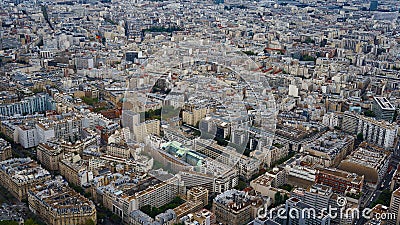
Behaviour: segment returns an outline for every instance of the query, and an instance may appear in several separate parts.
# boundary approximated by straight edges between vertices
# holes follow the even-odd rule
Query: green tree
[[[288,184],[283,184],[285,185],[280,185],[282,186],[278,187],[289,192],[292,191],[293,187],[292,185]]]
[[[377,199],[372,203],[372,207],[376,206],[377,204],[381,204],[388,207],[390,206],[391,197],[392,193],[391,191],[386,189],[387,190],[383,190],[381,194],[379,195],[378,199]]]
[[[364,137],[363,139],[363,135],[364,134],[360,133],[358,134],[357,135],[357,140],[362,141],[363,141]]]
[[[24,225],[38,225],[38,224],[34,219],[30,218],[31,219],[27,219],[24,223]]]
[[[111,220],[112,220],[114,224],[118,224],[121,223],[121,218],[115,214],[112,214],[111,216]]]
[[[18,225],[18,222],[14,221],[0,221],[0,225]]]
[[[366,110],[364,113],[365,116],[370,117],[375,117],[376,116],[374,112],[370,110]]]
[[[283,199],[283,203],[285,203],[289,198],[290,197],[286,194],[285,194]]]
[[[302,61],[316,61],[316,58],[312,56],[308,55],[301,55],[299,60]]]
[[[334,129],[339,130],[340,130],[342,129],[338,126],[334,126]]]
[[[280,191],[276,192],[274,198],[275,196],[275,203],[274,205],[276,206],[281,204],[285,201],[284,200],[280,192],[278,192]]]
[[[95,225],[94,221],[91,219],[89,219],[85,221],[84,225]]]
[[[238,190],[242,190],[246,188],[247,187],[247,183],[241,180],[239,180],[238,185],[237,184],[234,188]]]
[[[243,53],[250,56],[257,55],[255,52],[251,51],[242,51]]]

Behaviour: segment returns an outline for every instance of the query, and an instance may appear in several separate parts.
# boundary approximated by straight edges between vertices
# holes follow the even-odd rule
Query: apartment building
[[[394,118],[394,116],[396,109],[390,102],[386,97],[373,97],[372,111],[373,111],[376,116],[376,119],[380,120],[384,120],[390,122],[392,122]]]
[[[149,120],[142,123],[137,124],[133,125],[133,135],[136,141],[141,142],[145,141],[146,137],[151,134],[160,135],[160,120]]]
[[[312,142],[304,146],[304,151],[309,154],[309,158],[313,163],[321,165],[323,167],[334,167],[339,165],[339,164],[353,148],[354,144],[354,139],[352,136],[341,133],[332,132],[328,131],[320,137]]]
[[[195,108],[191,108],[191,110],[186,110],[182,112],[182,117],[183,123],[186,123],[193,126],[196,126],[199,121],[206,116],[207,112],[207,108],[205,107],[197,107]]]
[[[331,219],[328,215],[324,214],[320,214],[320,213],[312,215],[305,213],[300,213],[305,210],[309,210],[313,208],[312,205],[310,205],[294,197],[292,197],[286,201],[285,207],[288,220],[287,220],[286,224],[291,225],[303,224],[324,225],[329,225],[331,221]],[[289,216],[290,211],[291,212],[300,212],[298,213],[291,213],[295,215],[296,216]]]
[[[377,184],[381,181],[386,174],[391,156],[391,152],[385,150],[376,146],[364,142],[359,145],[359,148],[354,151],[344,160],[340,164],[338,168],[342,170],[347,171],[351,173],[355,173],[359,175],[364,176],[365,181]]]
[[[384,148],[389,149],[393,148],[397,141],[398,125],[394,123],[390,123],[386,121],[381,120],[377,120],[373,118],[367,117],[354,113],[349,112],[345,112],[342,127],[343,131],[353,134],[361,134],[364,140],[376,145]]]
[[[198,201],[202,202],[203,207],[207,205],[208,205],[208,199],[209,193],[207,189],[202,187],[194,187],[187,191],[187,200],[189,201],[193,201],[197,202]]]
[[[287,156],[289,152],[288,149],[288,145],[284,145],[277,143],[275,143],[267,149],[265,148],[267,147],[263,147],[263,152],[265,152],[266,153],[264,158],[262,159],[266,165],[267,167],[271,167],[274,163],[283,158]],[[253,156],[256,157],[258,156]]]
[[[352,173],[334,168],[318,168],[316,174],[315,183],[325,185],[331,187],[334,192],[343,194],[350,189],[356,190],[357,192],[361,192],[363,189],[364,179],[364,175],[359,175],[355,173]]]
[[[307,189],[307,190],[304,195],[304,203],[309,205],[313,208],[320,211],[324,208],[327,208],[329,204],[329,200],[330,200],[333,194],[333,191],[331,187],[324,185],[316,184],[311,186]]]
[[[394,191],[393,192],[391,198],[389,210],[390,213],[394,213],[395,217],[395,219],[389,220],[388,223],[390,225],[395,225],[400,224],[400,188],[399,188]]]
[[[37,148],[37,159],[47,170],[52,171],[58,171],[59,169],[59,163],[63,158],[63,153],[62,148],[57,144],[48,142],[46,143],[40,143]]]
[[[255,212],[262,206],[262,200],[259,198],[247,195],[245,192],[233,189],[224,192],[218,195],[214,198],[212,212],[215,214],[217,222],[224,225],[235,225],[246,224],[254,219],[256,216]]]
[[[68,182],[73,184],[77,186],[81,186],[84,182],[85,180],[89,180],[93,179],[93,174],[92,172],[87,170],[88,168],[88,161],[83,160],[82,161],[80,156],[78,155],[74,155],[70,156],[65,156],[59,163],[59,169],[60,173]]]
[[[138,210],[145,206],[156,207],[160,207],[169,203],[177,196],[180,194],[180,181],[179,177],[160,171],[156,171],[149,176],[133,183],[126,183],[126,185],[118,184],[114,183],[106,186],[97,187],[97,194],[100,199],[102,199],[103,205],[121,218],[127,223],[130,219],[130,213],[135,210]]]
[[[12,153],[11,144],[5,140],[1,138],[0,139],[0,161],[3,161],[8,159],[12,157]]]
[[[37,112],[43,112],[49,110],[54,110],[55,108],[55,104],[53,100],[49,95],[45,94],[37,94],[37,95],[29,97],[27,97],[22,100],[18,102],[7,104],[1,104],[0,107],[0,115],[7,116],[12,116],[18,114],[24,115],[25,114],[33,114]]]
[[[51,179],[51,176],[49,172],[41,167],[36,162],[29,158],[14,158],[0,162],[0,184],[5,188],[16,198],[20,201],[27,198],[28,191],[35,186],[44,182]]]
[[[131,151],[130,147],[126,144],[121,144],[111,143],[107,145],[107,151],[106,149],[107,154],[113,156],[121,158],[127,159],[131,157]]]
[[[56,179],[47,181],[40,185],[38,185],[28,192],[28,202],[30,210],[44,220],[48,225],[55,225],[84,224],[89,221],[93,221],[95,225],[97,221],[96,212],[96,207],[92,202],[69,187],[67,182],[62,179],[62,177],[57,177]]]
[[[21,146],[25,148],[29,148],[36,147],[39,143],[37,132],[36,128],[32,125],[28,124],[24,124],[24,125],[17,126],[17,131],[18,143],[22,145]]]

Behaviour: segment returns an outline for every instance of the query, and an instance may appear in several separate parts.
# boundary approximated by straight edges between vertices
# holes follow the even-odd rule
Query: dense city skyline
[[[311,224],[315,225],[344,224],[391,225],[400,224],[400,152],[399,148],[400,68],[400,2],[393,0],[268,0],[246,1],[212,0],[198,1],[176,0],[1,0],[0,5],[0,191],[0,224],[88,225],[93,224],[172,225],[278,225]]]

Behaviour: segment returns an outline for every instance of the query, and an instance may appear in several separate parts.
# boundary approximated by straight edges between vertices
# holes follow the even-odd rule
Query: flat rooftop
[[[354,173],[350,173],[346,171],[341,170],[334,168],[318,168],[318,170],[319,172],[339,177],[350,182],[357,183],[359,183],[363,181],[363,176],[360,176]]]
[[[384,110],[393,110],[394,112],[395,108],[389,101],[386,97],[374,97],[375,102]]]

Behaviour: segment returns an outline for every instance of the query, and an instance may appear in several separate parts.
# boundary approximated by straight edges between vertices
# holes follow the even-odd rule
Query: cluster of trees
[[[387,190],[383,190],[381,194],[379,195],[378,199],[377,199],[373,202],[371,206],[373,207],[379,204],[381,204],[388,207],[390,206],[390,204],[392,193],[390,190],[386,189]]]
[[[97,208],[97,216],[98,220],[103,220],[107,218],[109,218],[113,225],[114,224],[121,224],[122,220],[122,219],[115,214],[113,213],[108,209],[103,206],[101,206]]]
[[[39,225],[39,223],[33,219],[31,218],[29,219],[27,219],[24,223],[24,225]]]
[[[154,26],[152,27],[151,27],[147,29],[143,29],[142,31],[143,33],[148,32],[164,32],[171,33],[175,31],[182,31],[183,29],[177,26],[161,27],[163,26]]]
[[[161,119],[161,111],[163,110],[159,109],[153,110],[151,109],[145,112],[145,120]]]
[[[365,112],[364,110],[364,115],[368,117],[376,117],[375,113],[371,110],[366,110]]]
[[[257,55],[255,52],[251,51],[241,51],[245,54],[251,56]]]
[[[165,212],[166,210],[175,208],[184,203],[184,200],[182,199],[178,196],[179,197],[176,197],[169,203],[159,208],[155,207],[151,207],[150,205],[143,206],[140,210],[147,214],[148,215],[153,218],[159,214]]]
[[[288,200],[289,198],[287,194],[286,194],[282,196],[283,195],[279,192],[277,192],[274,197],[275,197],[275,200],[274,205],[277,206],[285,203],[287,199]]]
[[[225,11],[226,10],[230,10],[234,8],[242,9],[246,9],[247,7],[244,5],[234,5],[230,6],[224,6]]]
[[[279,165],[285,162],[291,158],[295,155],[295,152],[291,151],[290,151],[286,157],[280,159],[271,165],[272,168],[276,166],[277,165]]]
[[[0,221],[0,225],[18,225],[18,222],[14,221]]]
[[[358,199],[362,196],[362,192],[361,192],[357,194],[351,193],[347,193],[346,196],[356,199]]]
[[[308,43],[306,44],[315,43],[315,40],[314,40],[309,37],[308,37],[301,43]]]
[[[172,106],[163,106],[163,108],[154,110],[151,109],[145,112],[145,120],[150,120],[155,119],[162,120],[160,119],[166,120],[179,115],[180,114],[179,109],[176,109]]]
[[[302,61],[314,61],[315,63],[316,59],[316,58],[312,56],[308,55],[301,55],[299,60]]]
[[[288,184],[283,184],[285,185],[280,185],[282,186],[278,187],[289,192],[291,192],[294,187],[292,185]]]
[[[247,188],[248,184],[247,186],[247,183],[241,180],[239,180],[238,185],[237,185],[234,187],[235,189],[240,191],[246,188]]]
[[[42,88],[35,88],[31,91],[35,94],[39,93],[44,92],[44,89]]]
[[[96,98],[82,97],[82,101],[87,104],[92,106],[97,103],[98,103],[98,99]]]

